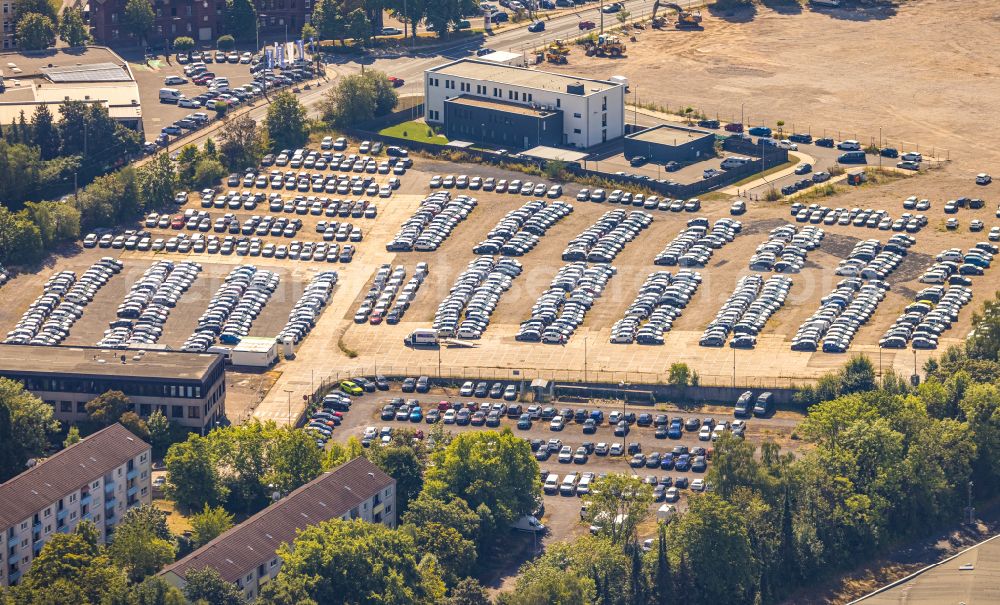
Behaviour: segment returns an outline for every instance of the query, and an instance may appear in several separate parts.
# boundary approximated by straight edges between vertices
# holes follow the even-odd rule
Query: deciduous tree
[[[0,377],[0,482],[4,482],[11,477],[22,472],[28,459],[42,455],[48,448],[50,436],[58,432],[60,428],[59,423],[53,417],[52,407],[24,389],[23,384]]]
[[[652,488],[637,476],[614,473],[596,480],[590,493],[583,498],[589,503],[585,519],[592,525],[600,527],[599,534],[606,537],[614,544],[621,546],[635,542],[637,538],[637,527],[648,517],[650,505],[653,501]]]
[[[155,18],[155,13],[149,0],[128,0],[121,21],[123,25],[136,39],[144,48],[146,43],[148,35],[152,29]]]
[[[107,426],[117,421],[125,411],[129,409],[131,403],[127,396],[121,391],[107,391],[88,402],[85,406],[90,420],[103,426]]]
[[[267,110],[265,125],[273,149],[294,148],[302,146],[307,138],[306,112],[300,102],[288,90],[276,94]]]
[[[62,17],[59,23],[59,37],[68,45],[72,47],[79,47],[89,43],[92,39],[83,18],[81,11],[78,7],[68,7],[62,12]]]
[[[207,505],[216,505],[224,501],[228,491],[221,480],[211,448],[207,439],[192,433],[185,442],[176,443],[170,446],[165,458],[168,473],[167,494],[181,507],[190,510],[198,510]]]
[[[210,508],[206,505],[201,512],[191,516],[190,520],[192,527],[192,543],[196,548],[206,544],[232,527],[234,516],[221,507]]]
[[[225,118],[220,133],[220,152],[224,165],[230,170],[242,170],[247,167],[259,165],[263,153],[261,137],[256,121],[244,113],[236,118]]]
[[[190,603],[207,603],[211,605],[245,605],[246,601],[241,591],[232,583],[225,581],[215,569],[207,567],[200,570],[189,570],[185,577],[184,595]]]
[[[19,21],[16,26],[16,36],[18,47],[24,50],[40,50],[51,46],[55,39],[55,24],[48,16],[36,13],[26,13]]]

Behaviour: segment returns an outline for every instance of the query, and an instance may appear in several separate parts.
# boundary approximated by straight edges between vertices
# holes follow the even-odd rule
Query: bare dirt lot
[[[772,126],[783,119],[786,129],[868,141],[878,138],[880,128],[884,140],[897,147],[946,148],[952,159],[964,158],[963,172],[968,175],[994,168],[1000,154],[980,142],[995,140],[1000,126],[995,119],[1000,70],[987,43],[1000,35],[1000,7],[992,0],[968,0],[961,3],[961,15],[955,15],[955,4],[946,0],[921,0],[863,12],[802,7],[790,2],[766,2],[750,10],[729,15],[702,10],[704,31],[644,30],[637,33],[637,42],[629,42],[627,60],[588,58],[575,48],[565,66],[545,65],[545,69],[592,77],[627,76],[634,88],[628,99],[677,109],[691,107],[711,117],[738,122],[742,111],[747,123]]]

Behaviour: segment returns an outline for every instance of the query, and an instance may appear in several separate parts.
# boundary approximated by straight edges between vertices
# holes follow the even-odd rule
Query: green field
[[[413,141],[433,144],[444,145],[449,142],[447,138],[442,135],[435,134],[432,129],[423,123],[414,121],[409,121],[380,130],[379,134],[401,138]]]

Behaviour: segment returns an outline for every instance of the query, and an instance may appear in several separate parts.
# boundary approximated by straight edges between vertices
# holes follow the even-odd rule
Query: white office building
[[[3,540],[3,549],[0,553],[0,586],[16,584],[27,571],[47,541],[56,533],[71,533],[81,521],[87,520],[95,523],[101,543],[106,542],[127,509],[151,502],[151,447],[120,424],[116,423],[67,448],[0,485],[0,534]]]
[[[444,126],[449,137],[497,145],[515,140],[515,147],[526,148],[542,144],[568,146],[584,149],[624,136],[625,85],[618,82],[581,78],[475,59],[461,59],[424,71],[425,119],[429,124]],[[562,131],[552,133],[553,127]]]

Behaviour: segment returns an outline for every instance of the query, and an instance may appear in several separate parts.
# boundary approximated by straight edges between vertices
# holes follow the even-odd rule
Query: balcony
[[[63,526],[56,529],[57,532],[62,533],[69,533],[70,528],[66,525]]]
[[[88,492],[82,495],[81,494],[80,502],[81,506],[83,506],[89,504],[91,500],[91,494]]]
[[[105,502],[105,508],[113,508],[115,504],[116,500],[116,498],[112,496],[108,498],[107,498]]]
[[[129,497],[133,496],[137,493],[138,489],[138,485],[132,487],[127,490],[127,494]]]
[[[45,543],[42,541],[37,541],[33,546],[33,552],[34,558],[38,556]]]
[[[7,544],[8,547],[13,547],[17,545],[19,541],[19,536],[16,536],[16,535],[9,538]]]
[[[130,480],[134,479],[138,475],[138,471],[137,469],[133,469],[133,470],[128,471],[126,476],[128,480]]]
[[[81,521],[91,521],[92,519],[92,515],[93,515],[92,511],[89,511],[81,515]]]
[[[9,584],[13,584],[17,582],[21,576],[22,571],[18,570],[9,574],[8,580]]]
[[[372,509],[372,514],[374,515],[378,515],[382,513],[384,509],[384,504],[379,504]]]
[[[106,483],[104,487],[105,493],[110,493],[114,491],[115,489],[115,483],[112,481],[110,481]]]
[[[62,509],[62,510],[57,512],[57,519],[60,520],[64,520],[67,515],[69,511],[67,508]]]

